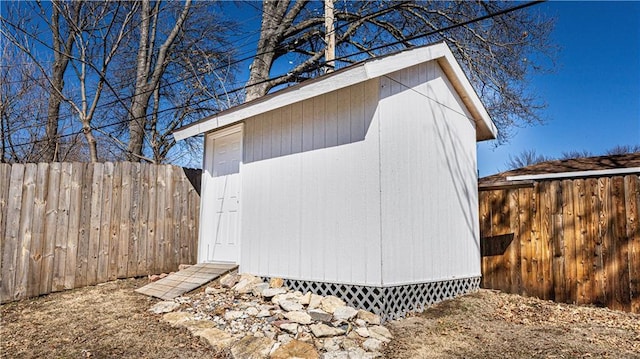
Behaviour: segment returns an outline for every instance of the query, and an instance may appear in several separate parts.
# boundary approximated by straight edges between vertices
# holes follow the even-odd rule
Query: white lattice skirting
[[[408,312],[420,312],[432,304],[464,294],[478,290],[481,277],[469,277],[449,280],[387,287],[364,286],[288,279],[284,279],[285,286],[293,290],[297,290],[303,293],[310,292],[324,296],[333,295],[343,299],[349,306],[370,311],[381,316],[382,320],[391,320],[405,316]]]

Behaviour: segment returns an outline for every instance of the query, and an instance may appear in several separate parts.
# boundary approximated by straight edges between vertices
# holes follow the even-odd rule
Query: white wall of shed
[[[377,103],[379,96],[379,79],[374,79],[249,118],[245,122],[244,159],[242,179],[242,244],[240,270],[258,275],[308,280],[365,285],[381,285],[379,141]]]
[[[480,263],[476,160],[476,134],[470,115],[437,63],[432,61],[396,72],[381,78],[380,129],[382,220],[382,273],[384,286],[475,276],[480,275]]]

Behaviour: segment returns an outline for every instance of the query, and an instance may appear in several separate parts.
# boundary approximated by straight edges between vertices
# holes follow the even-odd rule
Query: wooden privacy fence
[[[6,302],[58,291],[96,284],[119,278],[133,277],[176,270],[179,264],[196,262],[199,203],[199,196],[180,167],[161,165],[122,162],[118,163],[72,163],[0,164],[0,302]]]
[[[604,306],[615,309],[640,313],[640,231],[638,210],[640,206],[640,175],[610,177],[538,181],[529,186],[498,189],[480,188],[479,192],[483,287],[563,302]]]

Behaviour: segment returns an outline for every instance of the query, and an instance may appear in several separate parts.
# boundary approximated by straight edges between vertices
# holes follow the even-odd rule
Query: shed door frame
[[[199,239],[198,258],[199,263],[212,261],[206,249],[206,244],[203,239],[212,234],[206,233],[206,226],[202,224],[210,222],[209,216],[213,215],[215,208],[211,206],[211,203],[205,203],[211,200],[212,191],[214,190],[211,179],[214,168],[214,156],[215,140],[226,136],[240,132],[240,155],[238,175],[238,201],[241,201],[241,180],[244,152],[243,144],[244,136],[244,123],[240,123],[205,135],[205,151],[203,161],[203,175],[201,198]],[[237,256],[235,260],[218,260],[239,263],[241,246],[241,213],[239,204],[238,208],[237,243]]]

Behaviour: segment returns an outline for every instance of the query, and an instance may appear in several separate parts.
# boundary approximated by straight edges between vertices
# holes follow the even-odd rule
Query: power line
[[[343,60],[355,56],[397,45],[410,41],[429,36],[480,21],[535,5],[545,1],[533,1],[510,8],[505,9],[479,17],[468,20],[461,23],[453,24],[444,28],[417,35],[398,41],[374,47],[370,49],[357,52],[351,54],[336,58],[335,61]],[[188,106],[196,105],[216,98],[220,96],[232,94],[240,91],[244,89],[289,76],[286,72],[285,74],[259,81],[255,83],[235,88],[224,93],[217,93],[212,96],[206,97],[191,104]],[[152,115],[185,108],[185,105],[162,109],[153,114],[147,114],[136,118],[123,120],[95,127],[91,128],[97,130],[113,126],[122,124],[148,117]],[[13,146],[23,146],[48,141],[45,139],[17,144]],[[57,136],[60,138],[79,135],[84,131],[79,131]],[[327,63],[319,61],[316,66],[306,72],[318,70]]]

